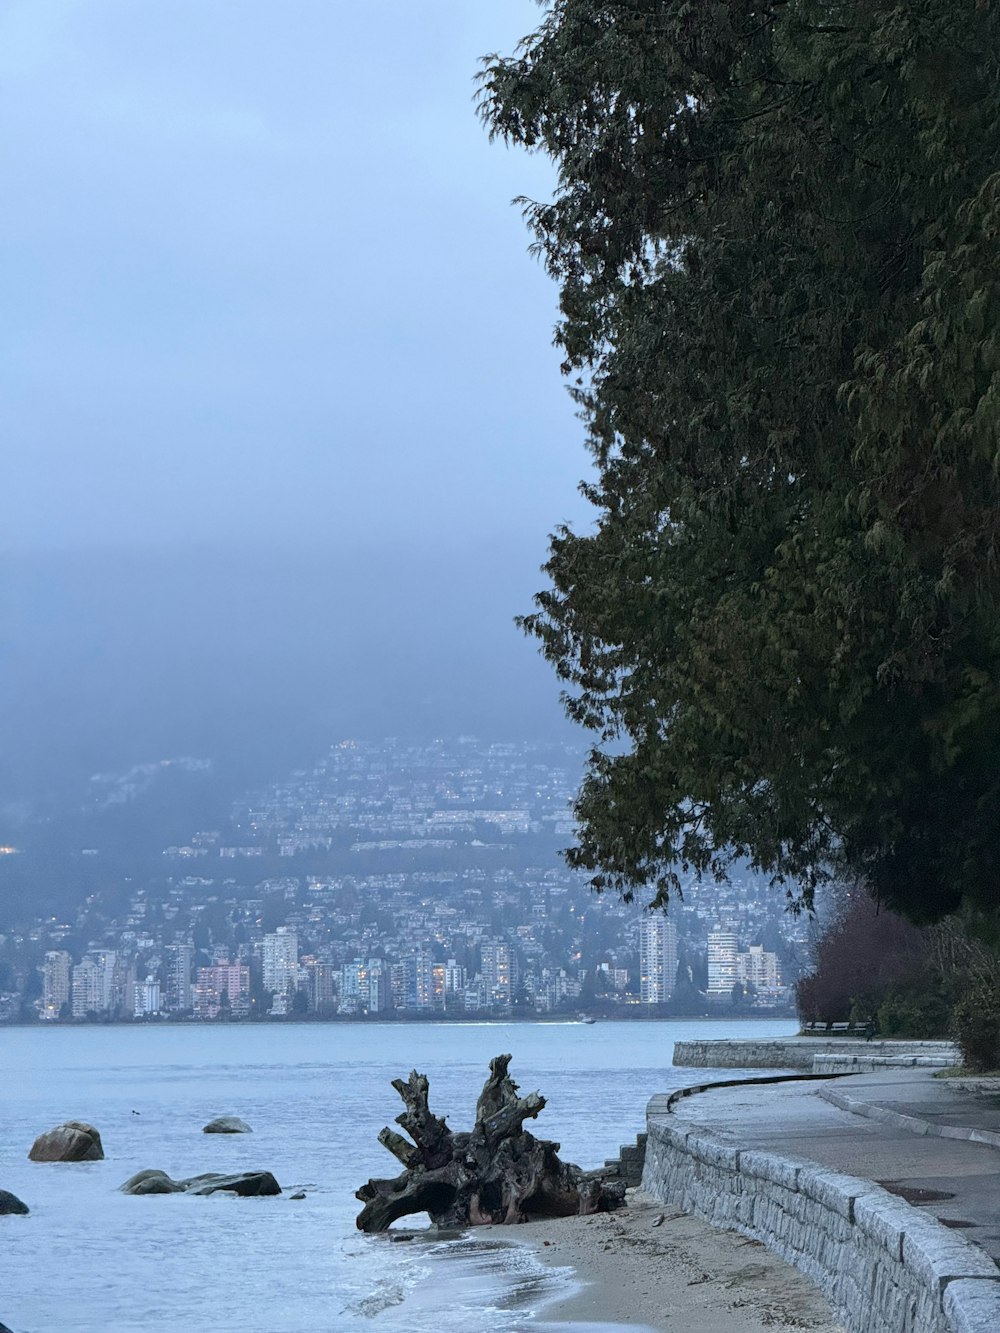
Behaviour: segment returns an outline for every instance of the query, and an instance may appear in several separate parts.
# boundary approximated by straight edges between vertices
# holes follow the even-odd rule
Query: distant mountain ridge
[[[513,624],[541,582],[533,553],[514,543],[485,543],[475,548],[282,549],[110,550],[7,556],[0,562],[0,696],[9,702],[0,715],[0,804],[38,803],[69,792],[94,772],[127,768],[156,756],[202,755],[241,772],[247,785],[315,753],[333,735],[383,736],[476,733],[564,737],[572,733],[559,708],[557,682]]]
[[[503,737],[580,738],[562,717],[556,680],[512,622],[528,605],[540,577],[523,551],[485,543],[476,549],[237,549],[94,551],[6,557],[0,564],[0,695],[9,703],[0,713],[0,842],[31,847],[31,857],[7,856],[0,867],[0,922],[17,917],[27,905],[72,906],[100,882],[100,866],[80,853],[99,841],[102,866],[120,878],[160,849],[206,826],[244,792],[306,762],[339,737],[430,736],[469,732]]]

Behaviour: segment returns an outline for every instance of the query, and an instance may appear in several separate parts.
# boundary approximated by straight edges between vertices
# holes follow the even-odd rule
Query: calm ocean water
[[[176,1328],[188,1333],[331,1333],[369,1327],[382,1333],[539,1333],[538,1311],[573,1280],[572,1273],[542,1269],[525,1247],[494,1244],[492,1233],[472,1232],[467,1239],[395,1243],[356,1232],[354,1190],[371,1175],[394,1175],[397,1163],[375,1140],[403,1107],[388,1082],[415,1067],[431,1076],[431,1107],[456,1128],[467,1128],[492,1055],[513,1052],[512,1074],[525,1092],[538,1088],[549,1101],[536,1130],[562,1143],[563,1158],[595,1167],[643,1127],[647,1098],[686,1081],[670,1064],[675,1039],[788,1034],[795,1024],[784,1021],[731,1024],[713,1022],[408,1025],[187,1026],[0,1029],[0,1183],[30,1206],[30,1217],[0,1217],[0,1319],[18,1333],[148,1333]],[[177,1176],[260,1167],[273,1171],[286,1193],[274,1199],[126,1197],[116,1187],[145,1166]],[[26,1153],[37,1134],[68,1118],[88,1119],[101,1130],[107,1157],[102,1163],[29,1164]],[[211,1117],[228,1112],[249,1121],[253,1135],[205,1137],[200,1129]],[[301,1187],[308,1197],[293,1203],[287,1195]]]

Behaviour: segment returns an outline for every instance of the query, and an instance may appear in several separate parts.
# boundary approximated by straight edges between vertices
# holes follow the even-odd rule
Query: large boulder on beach
[[[251,1133],[252,1129],[244,1120],[235,1116],[221,1116],[211,1121],[203,1127],[203,1132],[207,1134],[234,1134]]]
[[[149,1169],[136,1173],[120,1187],[121,1192],[132,1195],[169,1194],[181,1193],[202,1196],[223,1192],[245,1197],[271,1196],[281,1194],[281,1188],[273,1174],[267,1171],[249,1171],[229,1174],[207,1173],[189,1178],[174,1180],[161,1170]]]
[[[28,1154],[30,1160],[38,1162],[75,1162],[101,1160],[104,1156],[100,1134],[96,1128],[86,1122],[70,1120],[40,1135],[35,1141]]]
[[[25,1215],[29,1214],[29,1208],[18,1198],[10,1192],[0,1189],[0,1215]]]

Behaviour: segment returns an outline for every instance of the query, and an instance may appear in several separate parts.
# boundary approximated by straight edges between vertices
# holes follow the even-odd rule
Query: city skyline
[[[592,892],[584,876],[567,868],[558,852],[572,837],[573,748],[464,739],[417,743],[341,741],[315,762],[239,800],[221,827],[191,830],[188,841],[159,848],[151,882],[122,887],[121,908],[112,912],[93,899],[75,922],[48,919],[28,926],[22,946],[42,951],[43,986],[36,1011],[50,1021],[67,1016],[56,956],[74,941],[73,971],[88,977],[98,964],[119,979],[102,982],[123,1018],[167,1013],[213,1019],[426,1014],[563,1014],[594,1006],[610,1014],[730,1004],[788,1008],[791,984],[808,955],[808,929],[760,879],[743,874],[728,885],[688,885],[667,918]],[[105,777],[106,800],[137,801],[158,772],[147,767]],[[115,1006],[79,999],[73,982],[74,1016],[110,1014]],[[199,764],[187,760],[166,770],[198,778]]]

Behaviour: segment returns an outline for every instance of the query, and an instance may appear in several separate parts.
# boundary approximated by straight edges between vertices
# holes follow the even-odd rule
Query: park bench
[[[837,1022],[829,1023],[815,1021],[804,1024],[801,1030],[803,1035],[828,1035],[867,1036],[869,1027],[864,1023]]]

